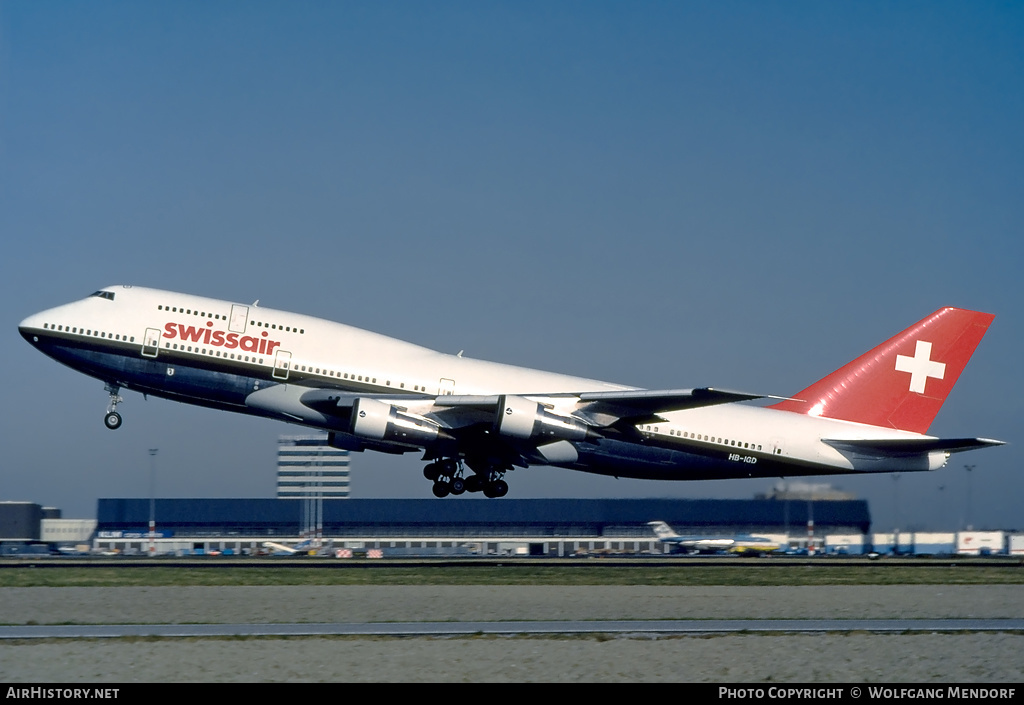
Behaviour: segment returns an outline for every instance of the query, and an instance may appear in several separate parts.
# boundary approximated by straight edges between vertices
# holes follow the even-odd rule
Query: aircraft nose
[[[41,313],[30,316],[21,321],[18,326],[19,333],[29,342],[34,342],[32,337],[42,329],[44,315]]]

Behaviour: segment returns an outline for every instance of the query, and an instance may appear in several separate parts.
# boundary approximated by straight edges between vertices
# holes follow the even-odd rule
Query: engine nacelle
[[[498,414],[495,420],[495,429],[500,435],[523,440],[532,439],[543,439],[584,440],[588,435],[588,428],[585,423],[575,418],[551,413],[540,403],[519,396],[505,395],[499,398]]]
[[[392,405],[373,398],[357,398],[353,404],[351,418],[351,433],[356,436],[374,440],[420,445],[429,445],[438,440],[439,427],[423,419],[404,413]]]

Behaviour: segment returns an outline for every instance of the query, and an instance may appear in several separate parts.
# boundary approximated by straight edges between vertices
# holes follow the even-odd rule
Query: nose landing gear
[[[122,424],[122,417],[116,410],[117,405],[123,401],[123,398],[118,394],[120,387],[114,384],[107,384],[104,388],[110,395],[110,400],[104,420],[105,426],[111,430],[117,430]]]

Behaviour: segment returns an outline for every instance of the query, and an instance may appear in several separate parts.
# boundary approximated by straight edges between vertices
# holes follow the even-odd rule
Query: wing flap
[[[632,390],[608,392],[592,392],[580,394],[581,414],[598,425],[619,427],[664,421],[660,414],[670,412],[764,398],[781,399],[772,395],[756,394],[711,388],[703,388],[676,390]]]

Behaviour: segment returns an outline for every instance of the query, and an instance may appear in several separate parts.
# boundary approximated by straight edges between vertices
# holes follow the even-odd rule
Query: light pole
[[[971,483],[972,472],[976,465],[964,465],[967,475],[966,509],[965,522],[965,529],[969,531],[972,527],[970,522],[971,506],[972,499],[971,495],[972,481]]]
[[[900,521],[899,512],[899,495],[898,491],[899,487],[899,477],[898,473],[893,473],[892,476],[894,484],[893,487],[894,513],[893,551],[894,554],[899,554],[899,535],[900,531],[899,526]]]
[[[939,495],[938,507],[940,519],[940,522],[937,527],[937,530],[942,530],[942,520],[946,518],[945,511],[945,493],[944,495],[945,485],[938,485],[938,497]]]
[[[148,450],[150,457],[150,495],[149,518],[149,554],[151,558],[155,555],[155,472],[156,458],[158,451],[155,447]]]
[[[814,539],[814,527],[813,506],[814,496],[812,491],[809,495],[807,506],[808,517],[807,520],[807,540],[808,556],[812,556],[815,554]]]
[[[783,508],[784,514],[784,530],[786,538],[786,549],[790,549],[789,524],[789,489],[784,480],[782,486],[783,500],[784,504]]]

